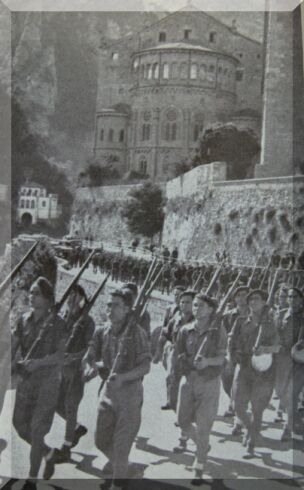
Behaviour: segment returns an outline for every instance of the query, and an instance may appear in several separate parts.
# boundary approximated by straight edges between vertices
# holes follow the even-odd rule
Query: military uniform
[[[233,396],[236,414],[247,429],[247,446],[251,451],[256,444],[261,427],[263,413],[271,398],[274,386],[275,372],[275,366],[273,362],[271,366],[267,371],[259,372],[252,367],[251,361],[254,347],[258,336],[260,325],[255,323],[250,314],[247,319],[241,318],[237,319],[232,331],[229,345],[230,355],[233,363],[239,364],[237,365],[233,383]],[[262,313],[263,334],[259,345],[272,347],[277,344],[277,331],[270,313],[266,306],[263,315]],[[247,412],[249,402],[251,403],[252,411],[252,421]]]
[[[280,350],[276,357],[276,381],[275,385],[276,391],[284,409],[287,413],[287,421],[284,429],[286,435],[292,431],[294,422],[299,422],[300,418],[297,411],[299,396],[304,385],[303,365],[293,360],[291,354],[292,347],[300,340],[304,340],[304,313],[302,309],[298,312],[292,312],[289,308],[277,317],[277,324],[279,336]]]
[[[222,366],[209,366],[202,370],[197,370],[194,365],[194,360],[203,341],[208,343],[211,332],[207,331],[200,333],[196,327],[195,321],[182,327],[177,338],[177,352],[183,375],[180,384],[178,398],[177,412],[178,422],[183,432],[196,443],[197,448],[196,453],[195,469],[201,471],[206,460],[209,446],[209,439],[212,426],[217,414],[220,394],[220,378]],[[218,331],[218,338],[213,356],[220,356],[225,353],[227,344],[227,335],[222,325]]]
[[[141,412],[143,401],[143,379],[138,379],[133,381],[125,382],[117,389],[114,382],[107,381],[101,390],[95,436],[96,446],[105,454],[112,464],[114,480],[127,478],[128,459],[132,444],[139,430],[141,421]],[[111,328],[109,321],[96,329],[86,357],[94,362],[102,360],[105,368],[111,371],[113,365],[120,347],[120,343],[124,338],[124,332],[116,337]],[[137,367],[146,361],[151,360],[147,337],[142,328],[134,324],[123,355],[120,372],[125,373]]]
[[[65,358],[62,373],[62,380],[60,388],[60,392],[57,409],[58,414],[64,418],[66,422],[65,441],[73,443],[77,421],[78,408],[83,396],[84,388],[84,383],[82,379],[82,369],[81,360],[87,349],[94,332],[95,324],[92,318],[87,315],[84,319],[74,338]],[[71,329],[73,324],[77,321],[77,317],[73,316],[69,318],[67,331],[69,336],[71,335]],[[72,360],[69,358],[69,354],[75,355],[82,352],[82,356]]]
[[[59,362],[50,366],[41,367],[33,372],[27,374],[21,378],[16,391],[16,397],[13,418],[13,424],[19,436],[31,445],[31,475],[38,474],[39,469],[42,457],[48,450],[44,440],[45,435],[49,432],[53,419],[56,410],[61,379],[61,364]],[[35,353],[33,359],[42,359],[63,349],[66,336],[66,329],[64,320],[56,314],[47,328],[47,332]],[[31,311],[22,316],[18,322],[12,335],[17,339],[20,346],[21,354],[23,359],[39,335],[44,318],[35,323],[33,312]]]

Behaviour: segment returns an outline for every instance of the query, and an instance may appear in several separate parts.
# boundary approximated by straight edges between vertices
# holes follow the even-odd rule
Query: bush
[[[222,225],[220,223],[216,223],[214,226],[214,234],[216,235],[220,235],[222,231]]]

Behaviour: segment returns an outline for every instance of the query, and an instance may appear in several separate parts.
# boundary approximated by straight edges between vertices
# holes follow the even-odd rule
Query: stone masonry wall
[[[198,189],[195,183],[197,179],[191,177],[191,173],[184,175],[182,186],[180,178],[175,179],[168,184],[170,195],[167,202],[165,223],[163,233],[163,241],[169,248],[178,247],[181,258],[214,260],[216,251],[221,252],[225,249],[230,253],[233,263],[253,264],[258,256],[264,254],[268,256],[275,250],[282,252],[289,250],[297,253],[304,248],[303,230],[304,188],[304,178],[299,176],[294,178],[289,177],[272,179],[258,179],[245,181],[207,182]],[[192,180],[193,186],[193,193],[189,192]]]

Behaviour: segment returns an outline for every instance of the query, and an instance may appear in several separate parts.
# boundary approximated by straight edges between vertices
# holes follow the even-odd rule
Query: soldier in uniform
[[[262,421],[263,413],[271,398],[274,386],[275,368],[274,363],[266,370],[261,372],[256,370],[252,365],[252,355],[273,354],[277,352],[278,348],[278,342],[277,333],[272,316],[266,304],[267,297],[267,293],[261,290],[252,290],[247,297],[250,310],[250,314],[246,320],[240,317],[237,319],[232,331],[229,346],[230,356],[233,363],[238,364],[235,375],[233,385],[233,396],[236,414],[242,422],[246,429],[246,433],[244,437],[243,443],[246,447],[246,451],[245,458],[250,458],[254,456],[254,449],[257,443]],[[251,403],[252,415],[252,420],[247,411],[249,402]],[[261,328],[262,333],[258,347],[255,345]]]
[[[31,310],[20,318],[12,335],[12,359],[20,348],[22,359],[26,356],[43,328],[46,332],[33,355],[32,359],[24,360],[18,363],[23,369],[23,374],[17,387],[13,419],[14,426],[19,436],[31,445],[30,456],[30,468],[29,477],[33,479],[37,478],[43,456],[46,460],[46,466],[44,472],[44,479],[52,477],[51,470],[48,466],[48,461],[53,457],[53,451],[44,443],[44,438],[50,429],[56,409],[61,379],[61,372],[64,353],[66,334],[65,322],[57,315],[50,316],[50,311],[54,303],[54,291],[48,280],[40,276],[31,286],[29,298]],[[44,324],[48,316],[49,322]]]
[[[80,317],[87,302],[86,294],[82,286],[76,284],[70,293],[67,304],[68,306],[65,317],[69,339],[64,361],[61,386],[57,409],[57,413],[62,416],[66,422],[65,437],[64,443],[59,451],[57,448],[54,453],[53,462],[58,463],[69,461],[70,457],[71,448],[77,445],[80,438],[87,433],[87,428],[82,425],[77,423],[77,415],[79,406],[83,396],[84,388],[84,382],[82,376],[82,359],[87,350],[95,329],[95,324],[91,316],[86,315],[79,326],[73,332],[72,327]]]
[[[180,383],[177,410],[178,423],[186,436],[194,441],[196,445],[196,459],[194,464],[195,476],[192,485],[201,485],[203,471],[209,448],[209,438],[213,423],[217,414],[220,392],[220,378],[222,367],[224,363],[227,344],[227,333],[216,317],[215,313],[217,306],[217,301],[205,294],[196,294],[193,303],[193,311],[194,321],[181,328],[177,338],[177,353],[183,376]],[[198,350],[201,354],[198,358]]]
[[[281,440],[286,441],[290,440],[292,436],[292,431],[296,432],[299,427],[303,436],[303,424],[297,409],[300,393],[304,385],[303,366],[292,358],[291,351],[294,345],[299,342],[304,343],[304,328],[303,293],[298,288],[289,288],[287,296],[288,309],[283,311],[283,314],[277,318],[277,323],[280,341],[280,350],[276,357],[276,391],[283,406],[287,413],[287,419],[282,433]]]
[[[248,317],[249,311],[247,300],[247,297],[249,290],[247,286],[240,286],[233,292],[233,299],[235,304],[235,308],[228,310],[223,316],[223,322],[227,335],[229,335],[236,320],[239,317],[246,319]],[[235,414],[233,406],[232,393],[232,385],[235,369],[235,365],[230,358],[226,363],[222,375],[222,381],[224,390],[231,400],[228,409],[223,416],[227,417],[234,416]],[[242,426],[240,422],[236,417],[232,431],[232,435],[236,435],[240,434],[242,430]]]
[[[151,320],[149,312],[145,309],[138,320],[138,323],[143,329],[146,333],[148,340],[150,340],[151,334],[151,325],[150,327]],[[138,289],[136,284],[134,283],[126,283],[123,285],[123,289],[125,289],[129,292],[131,293],[132,297],[132,307],[136,299],[138,293]]]
[[[181,377],[178,368],[176,349],[176,341],[178,333],[181,327],[193,320],[192,309],[192,304],[195,293],[187,290],[182,292],[179,297],[179,310],[174,314],[173,318],[169,321],[167,326],[162,329],[161,336],[162,337],[161,341],[165,343],[166,341],[166,361],[167,375],[166,379],[167,393],[167,401],[166,405],[162,406],[162,410],[168,410],[172,409],[176,412],[178,390]]]
[[[105,454],[109,461],[107,469],[112,472],[112,490],[123,488],[128,474],[128,460],[132,445],[140,427],[141,419],[141,410],[143,402],[143,379],[150,369],[150,356],[147,335],[132,317],[131,311],[132,303],[132,296],[128,291],[120,289],[113,291],[107,305],[108,322],[96,329],[88,351],[84,359],[84,368],[85,376],[90,376],[97,371],[97,362],[101,361],[104,370],[108,371],[109,375],[101,391],[95,436],[96,447]]]

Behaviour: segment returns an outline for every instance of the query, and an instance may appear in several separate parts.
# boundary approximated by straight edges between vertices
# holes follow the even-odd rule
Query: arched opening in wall
[[[140,174],[145,175],[147,174],[147,161],[144,157],[142,158],[141,159],[139,163],[139,170]]]
[[[169,65],[168,63],[164,63],[163,66],[163,79],[169,79]]]
[[[21,199],[20,204],[20,208],[24,208],[24,201],[25,200]]]
[[[194,119],[193,130],[193,140],[194,142],[198,141],[199,138],[202,133],[203,129],[204,117],[203,113],[199,112],[197,112],[194,116],[193,121]]]
[[[217,39],[217,33],[214,31],[213,31],[209,33],[209,42],[212,43],[216,43]]]
[[[35,207],[35,202],[33,199],[31,202],[31,208],[34,209]]]
[[[25,206],[28,210],[30,207],[30,201],[28,200],[26,200],[25,205]]]
[[[119,137],[119,142],[124,142],[124,130],[122,130],[124,129],[120,130]]]
[[[166,40],[166,33],[165,31],[161,31],[160,33],[159,31],[159,42],[165,42]]]
[[[148,75],[148,79],[152,79],[153,75],[153,65],[147,65],[149,66]]]
[[[30,213],[24,213],[21,218],[21,221],[22,225],[27,227],[31,225],[33,220],[32,221],[32,217]]]
[[[140,72],[140,73],[142,80],[145,76],[145,65],[141,65]]]
[[[142,141],[145,141],[150,140],[150,124],[145,123],[142,127]]]
[[[100,141],[103,141],[104,139],[104,129],[101,129],[100,132]]]
[[[162,126],[162,136],[165,141],[176,141],[178,138],[178,131],[179,127],[177,122],[178,120],[178,113],[176,109],[172,107],[167,110],[165,114],[165,119]]]
[[[154,79],[158,79],[159,75],[159,65],[158,63],[154,63],[153,66],[153,77]]]
[[[197,64],[193,63],[191,65],[190,75],[190,79],[197,79]]]

